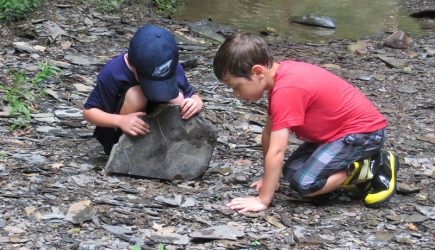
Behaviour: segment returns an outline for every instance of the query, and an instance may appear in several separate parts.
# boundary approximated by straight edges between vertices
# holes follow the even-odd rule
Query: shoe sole
[[[400,167],[400,163],[397,156],[395,156],[390,150],[388,153],[390,157],[390,165],[393,171],[392,172],[392,176],[391,180],[393,181],[393,185],[390,185],[388,190],[383,191],[373,194],[368,194],[365,198],[365,200],[366,206],[371,207],[378,207],[382,205],[386,202],[395,194],[397,187],[397,173]]]

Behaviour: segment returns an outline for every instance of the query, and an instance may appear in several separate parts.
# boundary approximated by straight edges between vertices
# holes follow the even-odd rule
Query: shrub
[[[24,18],[28,12],[32,11],[38,7],[41,3],[43,1],[39,0],[0,0],[0,20],[7,21],[12,21]]]
[[[30,122],[30,115],[32,110],[35,110],[34,105],[36,98],[45,94],[45,86],[48,80],[53,77],[58,78],[60,77],[61,70],[59,68],[52,66],[47,63],[38,63],[39,71],[30,80],[23,72],[15,71],[11,71],[12,78],[9,84],[0,83],[0,89],[3,89],[4,95],[3,101],[10,107],[10,114],[16,118],[11,126],[12,129],[15,129],[28,126]]]
[[[93,7],[94,7],[99,10],[105,12],[111,12],[116,10],[119,9],[119,8],[124,1],[124,0],[82,0],[82,3],[87,2]]]
[[[154,4],[158,7],[157,8],[164,12],[170,12],[174,11],[177,6],[181,4],[182,1],[180,0],[153,0]]]

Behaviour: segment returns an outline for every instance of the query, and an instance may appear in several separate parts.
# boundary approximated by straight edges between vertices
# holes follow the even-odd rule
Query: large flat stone
[[[150,133],[145,136],[136,136],[122,135],[118,143],[114,145],[106,167],[106,174],[115,173],[170,180],[178,179],[185,180],[191,180],[202,176],[208,168],[217,139],[215,130],[200,114],[188,120],[182,120],[178,105],[160,105],[151,113],[143,118],[150,125]]]

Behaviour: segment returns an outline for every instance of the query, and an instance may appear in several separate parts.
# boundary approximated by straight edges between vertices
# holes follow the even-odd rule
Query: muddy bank
[[[398,154],[402,163],[400,172],[398,193],[387,206],[381,209],[367,209],[360,199],[338,192],[323,203],[313,203],[296,195],[285,186],[277,193],[269,210],[261,213],[242,215],[226,209],[224,204],[236,196],[255,194],[249,187],[250,183],[260,178],[262,174],[260,136],[265,117],[266,99],[253,103],[243,103],[233,98],[233,94],[215,79],[210,64],[218,45],[193,34],[189,26],[158,17],[148,5],[139,5],[136,0],[116,14],[106,14],[65,1],[54,1],[58,4],[45,5],[41,11],[31,14],[28,20],[1,27],[3,38],[0,42],[0,78],[2,82],[12,81],[11,70],[24,71],[31,77],[37,70],[37,63],[48,60],[62,69],[62,80],[51,79],[47,83],[47,95],[35,103],[29,128],[12,131],[9,127],[15,120],[2,111],[0,118],[0,178],[2,202],[0,206],[0,248],[45,249],[131,249],[136,245],[151,250],[163,245],[168,249],[303,249],[336,248],[430,249],[434,244],[434,151],[435,133],[433,129],[434,114],[435,46],[435,34],[414,38],[408,49],[399,50],[385,47],[382,41],[387,34],[381,34],[357,41],[341,40],[318,44],[300,44],[281,41],[270,45],[277,60],[289,58],[319,65],[332,71],[353,83],[369,97],[389,120],[389,137],[386,147]],[[92,138],[93,127],[81,118],[80,111],[99,71],[106,61],[126,49],[130,38],[138,27],[145,23],[159,24],[173,31],[178,39],[182,59],[189,79],[204,101],[204,117],[217,126],[218,142],[209,170],[201,180],[187,182],[175,181],[171,182],[118,176],[105,176],[103,171],[107,158],[98,142]],[[43,52],[14,48],[13,42],[24,42],[33,48],[37,45],[44,47]],[[293,138],[289,145],[289,151],[293,150],[301,143]],[[8,110],[2,102],[1,111]],[[209,228],[212,235],[203,232]]]

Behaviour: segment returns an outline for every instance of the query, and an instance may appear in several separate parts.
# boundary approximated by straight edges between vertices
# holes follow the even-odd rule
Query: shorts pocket
[[[371,133],[349,134],[343,137],[343,140],[346,144],[351,145],[360,145],[367,144],[380,145],[384,143],[385,139],[385,134],[384,130],[379,130]]]
[[[366,143],[368,139],[369,141],[371,136],[371,133],[367,134],[349,134],[345,136],[344,136],[343,140],[346,144],[351,145],[361,145]]]

